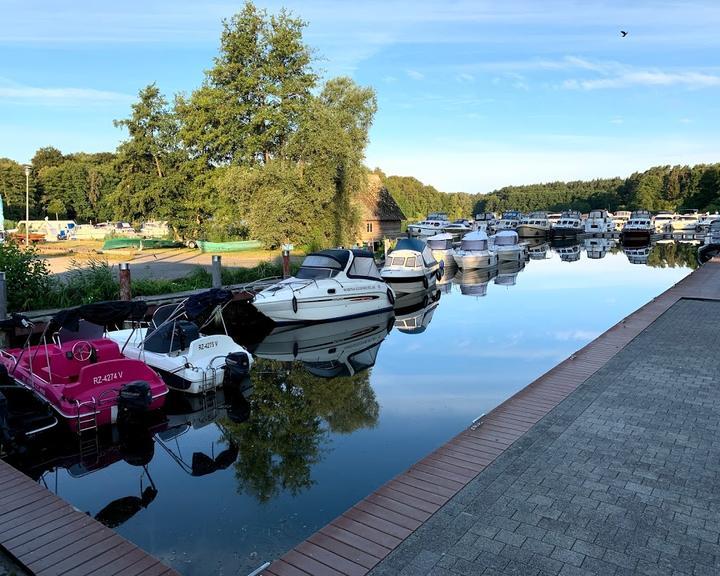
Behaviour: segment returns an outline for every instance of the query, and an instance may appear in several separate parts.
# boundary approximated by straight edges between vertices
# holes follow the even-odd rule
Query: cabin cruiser
[[[562,213],[547,213],[547,218],[551,226],[551,228],[561,219],[562,215]]]
[[[443,231],[455,235],[459,235],[467,233],[473,229],[473,224],[469,220],[465,219],[459,219],[450,223],[443,228]]]
[[[497,270],[497,275],[494,279],[494,284],[501,286],[515,286],[518,274],[524,269],[525,263],[524,261],[506,261],[499,263]]]
[[[442,275],[439,264],[434,258],[431,250],[425,241],[419,239],[403,238],[397,242],[395,249],[389,255],[380,273],[382,277],[392,288],[397,294],[422,291],[435,284],[437,279]]]
[[[262,341],[254,350],[254,354],[259,358],[286,362],[299,361],[303,363],[305,369],[314,375],[325,378],[340,376],[351,376],[367,369],[374,365],[381,344],[394,325],[394,312],[390,310],[377,314],[344,320],[327,325],[309,325],[277,328]]]
[[[492,268],[497,265],[497,255],[489,249],[489,243],[487,234],[481,230],[467,233],[463,238],[460,247],[454,250],[454,258],[458,267],[462,269],[477,269]]]
[[[337,321],[343,319],[376,313],[392,309],[395,294],[384,282],[378,271],[371,251],[356,249],[331,249],[312,253],[305,258],[296,276],[285,279],[255,295],[253,307],[279,325]]]
[[[395,327],[401,332],[409,334],[419,334],[426,330],[432,319],[433,315],[439,304],[441,293],[438,289],[430,289],[424,292],[400,296],[396,302],[395,313]]]
[[[615,224],[615,231],[621,232],[627,222],[630,218],[633,212],[627,211],[616,211],[613,216]]]
[[[527,255],[527,244],[519,242],[519,237],[517,232],[510,230],[501,230],[494,237],[493,250],[497,256],[498,264],[504,262],[524,262]]]
[[[708,213],[703,215],[698,219],[697,228],[697,232],[707,232],[710,228],[713,222],[720,220],[720,215],[717,211],[713,214]]]
[[[479,229],[484,229],[488,233],[495,230],[497,223],[497,219],[495,213],[491,212],[486,212],[482,213],[476,214],[474,218],[475,224]]]
[[[581,212],[574,210],[570,210],[562,213],[560,219],[553,225],[552,232],[552,236],[555,238],[572,238],[584,232],[584,227]]]
[[[523,217],[517,227],[516,230],[519,236],[525,238],[534,238],[536,237],[543,238],[550,234],[551,224],[546,213],[544,212],[532,212]]]
[[[612,239],[606,238],[588,238],[584,240],[584,246],[586,253],[588,259],[600,259],[604,258],[609,250],[613,247],[614,243]]]
[[[445,268],[455,266],[455,262],[453,254],[453,242],[454,238],[452,234],[446,232],[429,237],[426,241],[428,246],[431,250],[432,254],[436,261],[443,264]]]
[[[460,290],[463,295],[482,297],[486,295],[489,282],[498,274],[497,267],[491,269],[473,270],[470,269],[459,271],[455,277],[454,282],[460,286]]]
[[[697,210],[685,210],[675,216],[671,224],[673,233],[674,232],[688,233],[696,231],[698,224],[699,218]]]
[[[717,219],[711,224],[703,241],[703,243],[698,249],[698,259],[702,264],[711,258],[720,254],[720,219]]]
[[[522,217],[522,213],[518,211],[506,211],[502,213],[502,217],[495,227],[495,231],[508,230],[515,230],[521,222]]]
[[[441,232],[450,224],[446,213],[435,212],[428,215],[428,217],[424,220],[413,224],[409,224],[407,228],[408,234],[412,236],[432,236]]]
[[[655,230],[652,215],[646,210],[639,210],[631,213],[631,216],[624,226],[622,232],[622,238],[623,242],[628,242],[639,241],[647,244]]]
[[[651,245],[648,244],[646,245],[630,248],[625,247],[623,250],[628,260],[632,264],[647,264],[648,260],[650,254],[652,249]]]
[[[660,211],[654,215],[654,225],[656,233],[665,233],[672,232],[672,223],[676,215],[670,211]]]
[[[584,231],[589,234],[613,232],[615,229],[615,223],[608,211],[603,209],[604,210],[591,210],[589,213],[587,218],[584,223]]]
[[[201,332],[208,322],[200,326],[195,323],[207,310],[214,310],[210,317],[218,316],[222,319],[222,308],[233,299],[232,291],[213,289],[190,297],[177,304],[171,304],[158,307],[150,323],[144,326],[137,323],[131,328],[107,332],[106,337],[116,342],[126,357],[142,360],[158,372],[170,388],[192,394],[199,394],[207,392],[225,384],[231,385],[242,381],[249,372],[252,364],[252,356],[227,334],[206,335]]]
[[[117,343],[110,339],[102,337],[104,325],[117,324],[128,319],[139,320],[147,310],[147,303],[118,301],[89,304],[58,312],[48,323],[40,336],[40,344],[31,345],[29,335],[23,347],[2,350],[0,360],[12,378],[45,399],[60,416],[66,420],[72,431],[80,434],[117,421],[119,416],[153,411],[162,407],[169,389],[159,375],[142,361],[124,357]],[[32,328],[32,324],[27,318],[17,317],[21,325]]]

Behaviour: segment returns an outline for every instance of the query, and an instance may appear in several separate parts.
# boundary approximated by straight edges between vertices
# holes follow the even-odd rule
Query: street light
[[[25,244],[27,248],[29,245],[29,177],[31,169],[31,165],[27,164],[23,165],[26,178],[26,209],[25,213],[26,217],[25,222]]]

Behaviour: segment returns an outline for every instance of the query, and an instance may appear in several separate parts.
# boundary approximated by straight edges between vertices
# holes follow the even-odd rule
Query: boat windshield
[[[376,265],[374,259],[369,257],[362,257],[356,256],[353,261],[353,262],[348,271],[348,277],[358,277],[382,280]]]
[[[513,235],[497,235],[495,238],[495,246],[511,246],[517,244],[517,236]]]
[[[305,258],[300,269],[296,275],[296,278],[308,280],[330,278],[335,276],[342,270],[342,266],[339,262],[332,258],[320,255],[310,255]]]
[[[479,251],[483,250],[487,250],[487,239],[474,240],[470,239],[469,240],[463,239],[461,243],[461,249],[470,251],[473,250]]]

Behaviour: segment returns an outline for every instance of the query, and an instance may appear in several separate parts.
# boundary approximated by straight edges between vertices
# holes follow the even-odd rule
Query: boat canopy
[[[184,305],[185,313],[188,318],[192,320],[198,317],[206,310],[219,305],[223,305],[233,299],[233,293],[229,290],[214,288],[201,293],[192,295],[185,300]]]
[[[449,233],[441,233],[427,239],[428,246],[432,249],[436,249],[440,250],[450,248],[452,247],[453,235]]]
[[[367,278],[382,281],[382,278],[377,268],[373,255],[368,251],[358,250],[354,250],[353,253],[354,256],[353,261],[347,272],[347,276],[351,278]]]
[[[126,320],[138,321],[143,319],[147,311],[147,303],[143,301],[105,301],[63,310],[54,315],[50,321],[46,330],[51,333],[55,332],[62,328],[75,332],[79,332],[81,319],[96,325],[105,326],[112,324],[118,324]]]
[[[427,243],[421,240],[413,238],[401,238],[397,243],[394,251],[402,250],[406,250],[418,252],[422,254],[423,259],[425,266],[433,266],[436,262]]]
[[[508,230],[504,230],[499,232],[495,235],[495,246],[509,246],[514,245],[518,243],[518,234],[514,231]]]
[[[461,250],[488,250],[488,236],[483,230],[477,230],[479,231],[474,231],[467,234],[462,238],[461,245]]]

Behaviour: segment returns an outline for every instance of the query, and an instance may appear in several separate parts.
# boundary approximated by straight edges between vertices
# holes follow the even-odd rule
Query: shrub
[[[39,256],[34,248],[21,249],[15,242],[7,241],[0,245],[0,269],[6,273],[6,281],[8,312],[18,312],[34,307],[36,302],[42,299],[46,293],[49,284],[48,271],[45,261]]]
[[[70,269],[64,278],[58,279],[53,282],[49,305],[53,307],[68,307],[100,301],[117,299],[119,295],[119,285],[113,277],[111,266],[104,260],[91,259],[85,263],[71,261]]]

